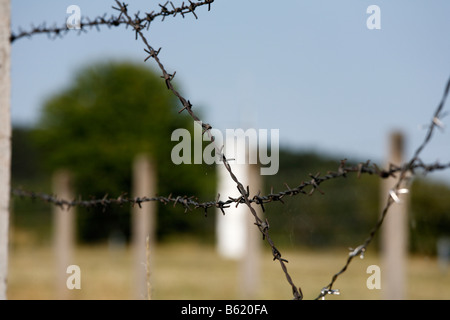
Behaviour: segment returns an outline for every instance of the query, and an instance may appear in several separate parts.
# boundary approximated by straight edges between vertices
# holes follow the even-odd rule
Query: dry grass
[[[185,241],[157,246],[152,256],[151,286],[153,299],[240,299],[239,276],[239,267],[236,262],[223,259],[219,257],[212,246],[201,245],[197,243]],[[81,271],[81,289],[70,292],[73,299],[133,299],[132,284],[133,283],[131,254],[127,248],[117,249],[110,249],[106,246],[86,246],[77,248],[74,264],[80,265]],[[11,249],[8,299],[55,299],[54,272],[53,266],[54,258],[50,247],[35,247],[25,246]],[[288,267],[296,285],[301,286],[306,299],[314,299],[319,293],[320,289],[330,281],[331,275],[339,270],[345,262],[347,252],[345,248],[335,251],[283,250],[284,255],[289,261]],[[408,266],[408,299],[450,299],[450,270],[445,275],[439,272],[436,260],[422,257],[411,257]],[[370,251],[363,260],[357,259],[351,265],[348,271],[340,277],[335,286],[341,290],[341,295],[329,299],[380,299],[382,290],[369,290],[366,286],[367,275],[366,268],[371,264],[381,264],[377,256],[371,255]],[[255,299],[291,299],[290,288],[278,263],[272,261],[270,252],[265,251],[262,261],[261,272],[262,277]]]

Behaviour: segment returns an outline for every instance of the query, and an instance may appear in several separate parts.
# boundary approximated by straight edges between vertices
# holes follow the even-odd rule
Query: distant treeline
[[[324,183],[320,187],[324,194],[316,192],[311,196],[301,195],[290,198],[286,196],[285,204],[278,204],[267,205],[267,215],[271,222],[271,231],[279,237],[296,245],[311,246],[331,246],[335,245],[353,247],[363,242],[378,219],[382,209],[381,198],[381,180],[378,176],[363,174],[358,178],[356,174],[349,174],[346,178],[329,180]],[[432,254],[436,253],[436,241],[442,237],[450,237],[450,186],[429,179],[415,178],[411,187],[409,211],[409,235],[411,252],[418,252]],[[309,174],[315,174],[319,172],[324,175],[329,171],[337,171],[341,159],[334,159],[311,153],[301,153],[289,151],[280,151],[280,172],[274,176],[267,176],[265,183],[265,192],[270,192],[270,188],[274,186],[274,192],[286,189],[284,182],[292,188],[309,179]],[[352,161],[346,161],[350,165]],[[377,240],[373,245],[377,246]]]
[[[324,194],[317,192],[310,196],[301,194],[284,198],[284,204],[277,202],[267,204],[265,215],[269,220],[271,234],[278,244],[308,247],[354,246],[360,244],[368,235],[378,218],[381,210],[380,197],[380,180],[379,176],[363,175],[358,179],[355,174],[344,178],[327,181],[320,187]],[[441,237],[450,236],[450,187],[433,181],[415,178],[410,193],[411,199],[409,217],[410,251],[435,255],[437,240]],[[14,128],[13,136],[12,186],[37,191],[50,192],[50,173],[42,164],[46,152],[34,146],[32,129]],[[261,194],[286,190],[286,184],[293,189],[303,181],[310,180],[309,174],[325,174],[329,171],[336,171],[341,160],[311,152],[280,150],[280,168],[278,174],[273,176],[264,176],[264,187]],[[180,207],[175,208],[161,204],[158,207],[158,240],[163,241],[183,235],[197,238],[201,241],[213,243],[215,214],[211,211],[206,218],[200,209],[187,213]],[[112,234],[122,233],[125,239],[129,239],[129,208],[111,208],[106,211],[80,208],[78,212],[78,237],[80,242],[104,241]],[[51,205],[42,202],[13,197],[13,206],[14,210],[13,219],[14,227],[35,234],[36,241],[48,241],[51,234]],[[171,191],[175,195],[197,195],[198,185],[190,191],[188,179],[182,186],[166,185],[162,187],[161,195],[168,195]],[[209,186],[216,185],[216,176],[212,167],[203,168],[205,180],[209,180]],[[82,190],[89,190],[89,186],[78,185],[77,193],[86,198],[93,196],[101,197],[104,193],[100,189],[94,194],[86,194]],[[198,199],[202,201],[215,199],[217,192],[210,186]],[[118,185],[115,190],[121,187],[127,192],[130,186]],[[178,169],[165,167],[164,172]],[[164,177],[160,177],[160,181],[164,181]],[[372,245],[377,246],[377,241]]]

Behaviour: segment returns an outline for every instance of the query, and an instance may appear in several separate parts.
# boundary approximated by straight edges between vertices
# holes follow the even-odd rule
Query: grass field
[[[243,299],[240,286],[239,267],[238,262],[222,259],[215,251],[213,246],[201,245],[191,240],[159,245],[151,255],[153,267],[150,278],[152,299],[176,300],[181,299]],[[81,269],[81,290],[70,290],[71,299],[133,299],[133,270],[130,251],[127,247],[112,249],[105,245],[77,247],[73,264],[79,265]],[[55,260],[50,247],[21,246],[11,249],[9,265],[8,299],[56,299],[53,264]],[[330,282],[331,276],[344,265],[348,252],[346,248],[337,250],[319,251],[283,249],[283,256],[290,261],[287,266],[295,284],[301,287],[305,299],[314,299],[319,293],[321,288]],[[443,275],[435,259],[425,257],[413,256],[409,258],[407,299],[450,299],[450,269]],[[339,300],[344,299],[382,299],[383,288],[370,290],[366,286],[367,278],[371,275],[366,273],[368,265],[380,265],[380,259],[369,250],[364,259],[355,259],[345,273],[337,281],[334,287],[341,290],[340,296],[328,296],[327,299]],[[261,277],[254,299],[292,299],[291,289],[278,263],[273,261],[270,252],[264,248],[260,271]]]

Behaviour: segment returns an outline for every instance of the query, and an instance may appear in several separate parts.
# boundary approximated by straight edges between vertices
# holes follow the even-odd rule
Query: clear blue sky
[[[341,1],[291,0],[280,1],[252,0],[215,0],[209,13],[205,6],[197,9],[198,21],[192,16],[168,18],[162,23],[158,18],[147,33],[148,39],[154,48],[162,47],[160,58],[169,72],[176,71],[183,93],[202,113],[203,120],[220,129],[254,127],[264,129],[280,129],[280,145],[300,149],[311,149],[351,160],[371,160],[381,164],[386,154],[387,137],[391,129],[402,129],[407,137],[407,157],[421,143],[426,131],[419,126],[429,123],[450,75],[450,0],[381,1],[346,0]],[[15,41],[12,48],[12,124],[35,124],[45,98],[70,85],[74,72],[87,64],[97,61],[126,59],[142,63],[146,56],[141,43],[130,29],[102,27],[100,33],[96,29],[80,35],[75,30],[61,39],[51,40],[43,34]],[[94,18],[105,13],[112,14],[113,0],[80,1],[12,0],[12,30],[29,29],[32,24],[63,25],[67,19],[66,8],[72,4],[80,5],[82,16]],[[439,131],[423,154],[424,161],[450,161],[450,115],[442,121],[448,125],[443,132]],[[367,7],[374,4],[381,8],[381,30],[370,30],[366,27]],[[150,12],[159,8],[157,1],[133,0],[129,7],[130,12]],[[450,111],[450,100],[445,109]],[[153,60],[146,62],[155,67]]]

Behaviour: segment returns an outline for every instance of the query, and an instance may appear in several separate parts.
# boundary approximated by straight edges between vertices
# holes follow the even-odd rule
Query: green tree
[[[411,189],[411,202],[409,215],[410,225],[410,246],[413,251],[429,254],[436,254],[437,242],[441,237],[450,237],[450,189],[449,185],[438,182],[432,184],[423,178],[416,178]]]
[[[39,150],[43,154],[47,170],[53,170],[60,167],[69,168],[76,176],[77,193],[84,198],[94,197],[101,198],[106,194],[114,198],[124,193],[131,195],[131,168],[133,159],[137,153],[147,153],[155,160],[158,170],[158,195],[195,195],[201,199],[215,197],[215,167],[203,165],[174,165],[171,160],[171,150],[176,143],[171,141],[171,132],[179,127],[193,131],[193,122],[186,113],[179,114],[177,100],[167,89],[160,77],[145,65],[129,63],[102,63],[84,68],[77,73],[71,86],[48,100],[44,106],[41,118],[34,134]],[[89,213],[81,210],[78,221],[80,234],[83,240],[94,240],[103,239],[111,230],[119,228],[128,236],[129,224],[129,208],[110,207],[105,213],[99,209],[89,209]],[[197,232],[206,225],[211,225],[211,218],[206,220],[201,212],[195,211],[191,216],[185,217],[182,207],[159,205],[158,232],[160,236],[173,232],[193,231]]]

